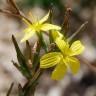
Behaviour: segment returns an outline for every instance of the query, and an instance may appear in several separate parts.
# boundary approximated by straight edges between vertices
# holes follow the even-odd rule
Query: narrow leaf
[[[12,39],[17,53],[17,57],[18,61],[19,62],[21,67],[23,67],[20,69],[24,69],[27,74],[29,74],[30,77],[31,75],[31,74],[26,63],[26,62],[25,58],[21,52],[21,51],[14,36],[12,36]]]
[[[28,56],[28,59],[32,61],[32,53],[31,44],[30,46],[29,41],[26,41],[26,48]]]
[[[26,73],[26,68],[19,66],[16,62],[12,61],[14,66],[21,72],[23,76],[29,79],[30,79],[30,75],[27,71]]]

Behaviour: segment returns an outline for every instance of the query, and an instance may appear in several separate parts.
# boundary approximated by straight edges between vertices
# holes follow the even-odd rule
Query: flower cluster
[[[26,21],[27,20],[23,18],[23,19],[27,24],[28,26],[29,27],[24,30],[24,36],[21,40],[21,42],[23,42],[31,38],[34,34],[35,33],[47,32],[48,31],[52,33],[53,42],[51,42],[56,44],[56,49],[59,49],[52,52],[49,52],[45,53],[42,57],[41,55],[40,62],[40,68],[49,68],[55,66],[56,66],[56,67],[52,73],[52,74],[51,78],[55,80],[59,80],[63,78],[67,71],[68,70],[70,69],[72,73],[72,74],[76,74],[78,71],[80,67],[80,65],[79,61],[75,56],[80,54],[84,51],[84,47],[82,43],[79,40],[75,41],[71,44],[70,43],[67,39],[65,39],[64,35],[60,33],[61,27],[59,27],[59,26],[47,23],[48,17],[49,19],[50,12],[50,10],[47,15],[41,19],[41,20],[34,23],[30,24],[30,22]],[[50,30],[52,31],[49,31]]]

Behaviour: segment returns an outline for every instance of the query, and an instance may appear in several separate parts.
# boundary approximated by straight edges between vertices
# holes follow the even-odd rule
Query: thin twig
[[[10,96],[12,90],[14,85],[14,83],[12,83],[8,91],[6,96]]]
[[[15,9],[16,13],[20,13],[18,7],[15,2],[14,0],[7,0],[7,3],[11,6],[9,7],[13,7]]]
[[[78,30],[74,33],[73,34],[73,35],[68,38],[69,43],[80,31],[81,33],[81,31],[88,23],[88,21],[86,21],[86,22],[82,24]]]
[[[64,22],[62,23],[61,32],[63,31],[63,34],[66,35],[67,35],[67,33],[69,29],[69,22],[72,11],[72,9],[70,8],[66,8],[66,11],[64,17]]]
[[[92,71],[96,72],[96,68],[92,66],[92,65],[87,59],[83,57],[79,57],[80,61],[88,66]]]
[[[0,9],[0,12],[11,15],[17,17],[21,19],[26,19],[31,25],[32,23],[32,21],[31,21],[25,16],[21,10],[19,10],[19,8],[14,1],[15,0],[7,0],[7,1],[9,5],[9,6],[14,8],[14,12],[11,11],[13,10]]]

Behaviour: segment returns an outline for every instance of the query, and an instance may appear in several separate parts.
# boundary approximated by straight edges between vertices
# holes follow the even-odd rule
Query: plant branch
[[[69,43],[80,31],[81,33],[81,31],[88,23],[88,21],[86,21],[86,22],[82,24],[78,30],[74,33],[73,34],[73,35],[68,38]]]
[[[10,96],[12,90],[14,85],[14,83],[12,83],[8,91],[6,96]]]

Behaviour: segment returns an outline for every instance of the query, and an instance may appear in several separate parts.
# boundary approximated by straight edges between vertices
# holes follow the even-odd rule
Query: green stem
[[[42,32],[36,32],[38,37],[39,37],[39,41],[42,47],[45,51],[46,53],[47,51],[47,46],[45,42],[43,37]]]
[[[50,31],[49,34],[49,38],[50,44],[53,43],[52,31]]]
[[[38,81],[43,71],[42,71],[39,69],[38,69],[34,76],[33,76],[31,80],[28,81],[27,85],[25,85],[24,89],[23,87],[24,92],[24,96],[34,96],[34,95],[36,88],[36,87],[38,83]]]
[[[52,14],[53,10],[53,6],[51,6],[50,12],[50,16],[49,20],[51,24],[53,19],[52,16],[53,18]],[[52,31],[50,29],[49,34],[49,38],[50,44],[53,43]]]

